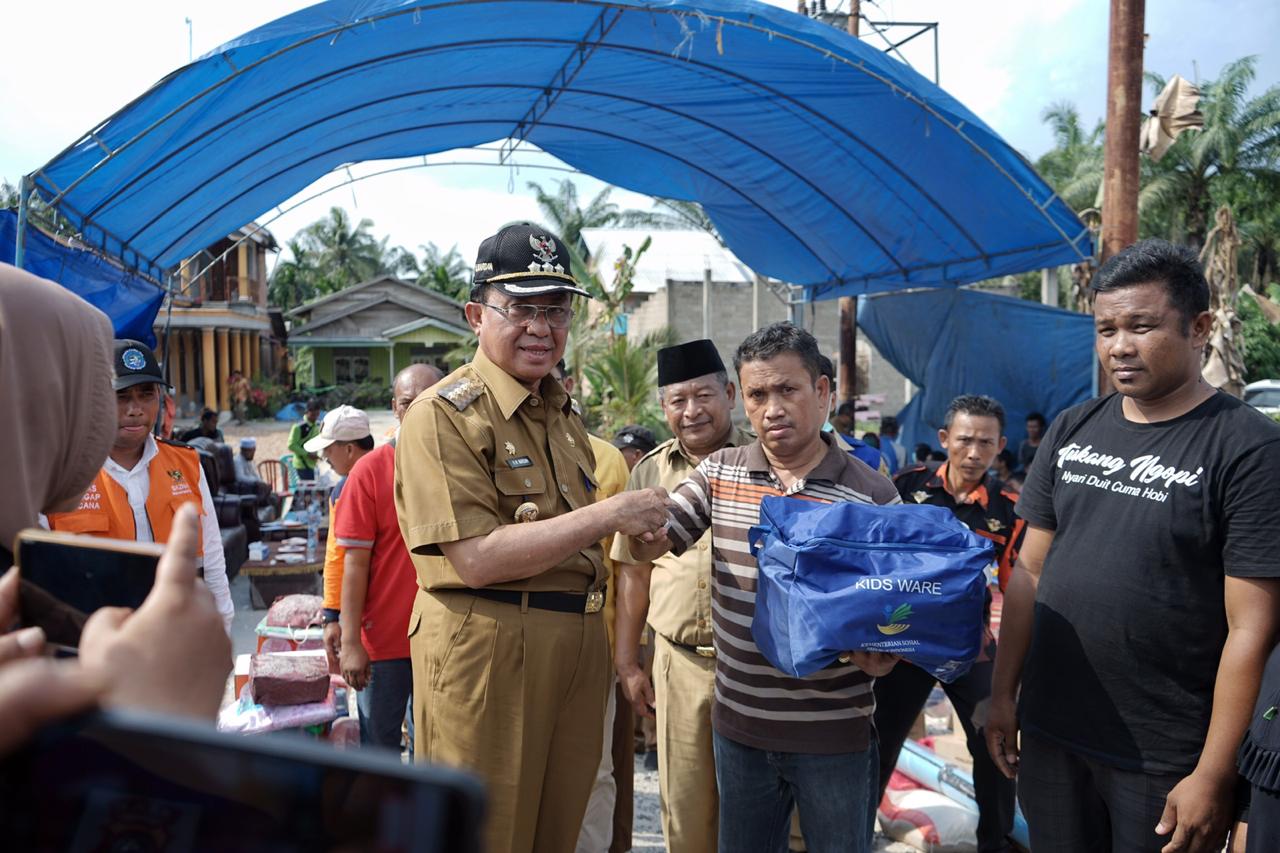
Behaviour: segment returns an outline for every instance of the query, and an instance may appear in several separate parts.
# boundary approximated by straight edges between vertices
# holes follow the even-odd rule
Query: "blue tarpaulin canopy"
[[[24,268],[36,275],[61,284],[101,310],[111,319],[116,337],[136,339],[154,347],[153,322],[164,296],[164,291],[154,284],[124,270],[110,261],[85,249],[78,249],[62,244],[35,228],[28,228],[26,238],[26,253]],[[13,264],[18,215],[13,210],[0,210],[0,262]]]
[[[1025,437],[1025,417],[1038,411],[1051,420],[1063,409],[1093,397],[1093,317],[1006,296],[965,289],[947,289],[876,295],[860,300],[857,324],[888,362],[921,389],[899,414],[901,440],[908,449],[921,442],[938,447],[937,433],[951,399],[960,394],[986,394],[1000,401],[1007,413],[1006,435],[1013,450]]]
[[[262,26],[168,76],[30,176],[37,194],[80,229],[85,241],[159,281],[178,264],[345,163],[422,155],[503,140],[526,141],[602,181],[644,194],[700,202],[733,252],[755,271],[806,287],[810,299],[907,287],[955,284],[1085,259],[1092,253],[1088,231],[1019,154],[959,102],[904,64],[828,25],[751,0],[472,0],[468,2],[330,0]]]

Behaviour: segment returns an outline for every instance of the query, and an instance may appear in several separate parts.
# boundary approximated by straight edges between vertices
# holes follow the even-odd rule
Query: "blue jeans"
[[[867,751],[835,754],[770,752],[746,746],[714,733],[713,739],[719,800],[719,852],[727,853],[786,853],[792,810],[798,808],[801,830],[809,853],[870,853],[876,809],[878,754],[874,733]]]
[[[379,746],[392,749],[399,753],[401,745],[401,725],[407,718],[410,722],[409,741],[411,755],[413,738],[411,713],[407,713],[412,692],[412,671],[410,658],[376,661],[371,662],[372,677],[367,687],[357,693],[361,742],[365,746]]]

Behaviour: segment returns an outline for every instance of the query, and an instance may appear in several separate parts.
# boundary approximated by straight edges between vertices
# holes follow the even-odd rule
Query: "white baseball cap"
[[[367,414],[363,411],[348,405],[341,405],[327,412],[324,417],[320,433],[306,442],[303,448],[309,453],[318,453],[336,441],[354,441],[370,436],[371,432]]]

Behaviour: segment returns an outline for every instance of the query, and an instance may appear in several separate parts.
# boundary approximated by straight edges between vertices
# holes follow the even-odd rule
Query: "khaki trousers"
[[[590,794],[576,848],[575,853],[607,853],[611,849],[614,826],[614,814],[618,792],[614,774],[612,739],[617,703],[612,685],[615,679],[610,679],[611,685],[608,695],[604,717],[602,755],[595,780]]]
[[[618,684],[615,688],[615,718],[612,736],[614,778],[617,792],[613,819],[613,829],[610,853],[627,853],[633,847],[634,799],[634,775],[635,759],[634,736],[635,720],[631,706]]]
[[[661,808],[663,831],[668,853],[706,853],[717,849],[719,809],[712,738],[711,715],[714,692],[715,659],[693,654],[658,633],[656,637],[653,676],[655,689]]]
[[[563,853],[574,850],[601,755],[605,700],[612,681],[606,634],[601,614],[560,613],[481,599],[461,591],[418,592],[409,625],[414,684],[415,756],[420,760],[467,769],[481,777],[487,791],[486,850],[490,853]]]

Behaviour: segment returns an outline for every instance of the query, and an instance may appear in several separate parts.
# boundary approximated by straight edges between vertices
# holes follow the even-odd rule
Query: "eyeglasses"
[[[504,307],[488,303],[479,303],[500,312],[512,325],[527,327],[535,323],[540,313],[544,316],[548,325],[555,329],[563,329],[568,327],[574,315],[573,309],[563,306],[542,306],[527,304],[512,304]]]

